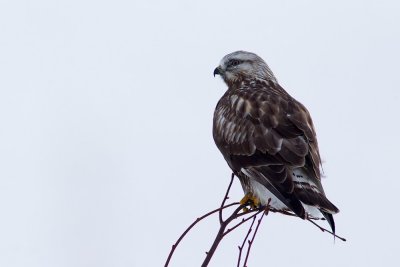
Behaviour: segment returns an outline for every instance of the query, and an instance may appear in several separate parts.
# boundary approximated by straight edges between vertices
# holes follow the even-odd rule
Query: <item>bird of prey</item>
[[[265,205],[269,203],[271,208],[280,211],[292,212],[302,219],[312,218],[316,219],[325,218],[335,233],[335,226],[332,214],[339,212],[338,208],[326,198],[321,182],[321,161],[315,131],[311,117],[305,106],[289,95],[279,84],[273,73],[263,59],[253,53],[242,51],[237,51],[223,57],[219,65],[214,71],[214,75],[220,75],[228,87],[226,92],[219,101],[216,107],[213,120],[213,136],[215,143],[235,175],[239,178],[245,194],[241,203],[251,202],[256,205]]]

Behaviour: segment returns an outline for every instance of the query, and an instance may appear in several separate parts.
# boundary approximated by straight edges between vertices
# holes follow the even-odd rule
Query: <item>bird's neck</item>
[[[227,81],[226,84],[228,85],[229,89],[238,90],[250,90],[256,88],[269,88],[274,87],[277,85],[274,81],[267,79],[257,77],[254,77],[250,78],[245,78],[232,81]]]

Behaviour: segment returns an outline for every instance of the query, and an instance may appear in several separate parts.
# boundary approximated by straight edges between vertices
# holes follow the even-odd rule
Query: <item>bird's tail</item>
[[[332,214],[324,211],[320,209],[320,211],[328,222],[332,230],[332,232],[335,236],[335,224],[334,219]]]

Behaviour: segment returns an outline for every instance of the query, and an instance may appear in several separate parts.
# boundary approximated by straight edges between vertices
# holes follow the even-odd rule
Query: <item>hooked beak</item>
[[[222,71],[223,70],[219,67],[215,68],[215,69],[213,73],[214,77],[217,75],[221,75]]]

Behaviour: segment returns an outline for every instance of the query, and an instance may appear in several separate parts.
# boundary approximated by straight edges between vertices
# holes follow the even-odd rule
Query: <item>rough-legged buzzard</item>
[[[227,55],[221,60],[220,64],[214,71],[214,75],[220,75],[229,88],[219,101],[215,110],[213,124],[213,136],[216,144],[233,172],[240,180],[246,195],[244,199],[251,199],[258,204],[265,205],[271,197],[270,207],[279,210],[291,211],[301,218],[326,218],[334,232],[335,226],[332,214],[339,212],[338,208],[327,199],[322,186],[320,169],[321,161],[315,132],[312,120],[306,108],[287,93],[278,83],[274,75],[262,58],[253,53],[242,51],[238,51]]]

